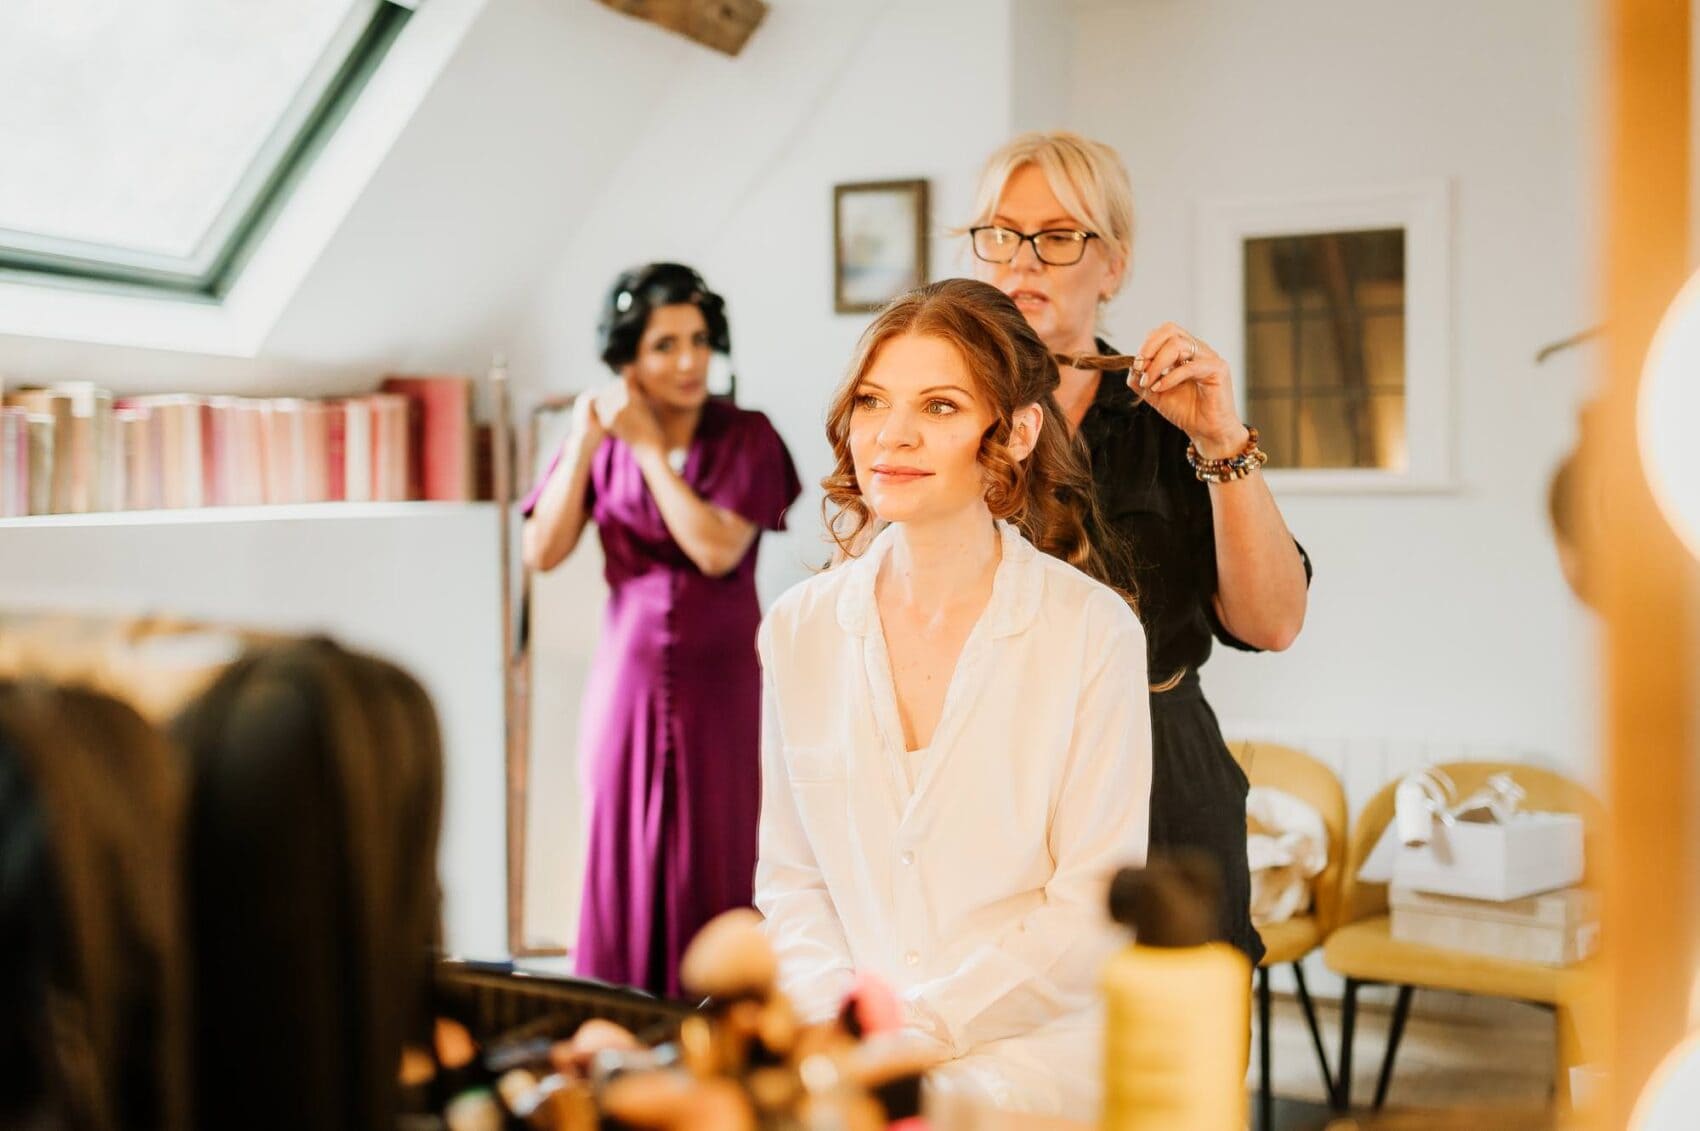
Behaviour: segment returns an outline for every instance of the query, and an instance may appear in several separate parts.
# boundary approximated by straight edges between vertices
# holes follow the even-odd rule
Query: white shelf
[[[190,508],[44,515],[0,518],[0,531],[37,528],[151,526],[261,522],[440,517],[464,514],[497,506],[491,502],[410,501],[406,502],[336,502],[247,506],[218,506]]]

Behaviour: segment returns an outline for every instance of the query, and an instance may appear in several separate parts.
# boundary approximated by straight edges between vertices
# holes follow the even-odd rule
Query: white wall
[[[1114,144],[1130,165],[1139,213],[1133,277],[1108,317],[1114,339],[1133,343],[1166,318],[1189,325],[1194,302],[1194,214],[1199,200],[1214,196],[1279,196],[1440,176],[1454,186],[1454,403],[1459,490],[1442,496],[1290,496],[1280,500],[1290,525],[1312,553],[1317,571],[1305,633],[1291,652],[1275,658],[1217,654],[1204,673],[1227,730],[1296,737],[1335,736],[1421,744],[1442,758],[1457,750],[1536,756],[1591,777],[1595,701],[1591,624],[1564,587],[1545,527],[1545,487],[1550,470],[1575,438],[1575,412],[1598,359],[1585,347],[1533,365],[1538,347],[1594,324],[1598,181],[1592,100],[1598,58],[1590,7],[1575,0],[1500,0],[1492,4],[1413,5],[1385,0],[1295,0],[1277,5],[1215,0],[1077,4],[1069,125]]]
[[[1072,83],[1075,18],[1068,5],[1057,0],[1011,0],[1010,64],[1007,97],[1010,133],[1057,128],[1068,121]]]

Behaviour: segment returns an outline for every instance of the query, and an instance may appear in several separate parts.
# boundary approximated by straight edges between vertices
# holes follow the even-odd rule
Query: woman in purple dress
[[[730,351],[724,304],[691,268],[658,262],[626,272],[612,286],[599,324],[603,360],[618,376],[610,385],[577,398],[570,433],[548,471],[524,503],[524,560],[534,570],[549,570],[571,554],[589,520],[598,526],[610,594],[599,647],[583,697],[578,753],[591,826],[575,967],[583,975],[678,997],[678,958],[701,925],[718,913],[751,903],[760,795],[759,740],[760,675],[754,643],[760,617],[755,581],[756,543],[762,530],[778,530],[801,487],[788,452],[766,417],[707,394],[709,355]]]

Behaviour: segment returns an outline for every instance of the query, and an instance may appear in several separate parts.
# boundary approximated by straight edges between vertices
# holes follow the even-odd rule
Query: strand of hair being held
[[[1146,359],[1135,355],[1111,354],[1070,354],[1054,352],[1050,356],[1059,367],[1102,372],[1114,372],[1122,370],[1141,371],[1146,364]],[[1129,386],[1137,403],[1146,399],[1143,390]]]

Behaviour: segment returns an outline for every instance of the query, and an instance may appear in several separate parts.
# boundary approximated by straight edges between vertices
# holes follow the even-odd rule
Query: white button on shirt
[[[888,529],[857,559],[794,587],[775,604],[757,639],[764,667],[763,794],[755,897],[780,956],[782,983],[808,1019],[830,1016],[857,970],[878,974],[903,997],[913,1027],[943,1042],[956,1059],[933,1076],[1010,1108],[1087,1118],[1095,1115],[1098,1091],[1097,981],[1103,960],[1121,939],[1104,909],[1108,880],[1118,866],[1144,862],[1152,758],[1144,638],[1137,619],[1117,594],[1029,545],[1013,527],[1001,523],[1002,554],[989,604],[965,643],[929,748],[906,753],[872,587],[894,534]]]

